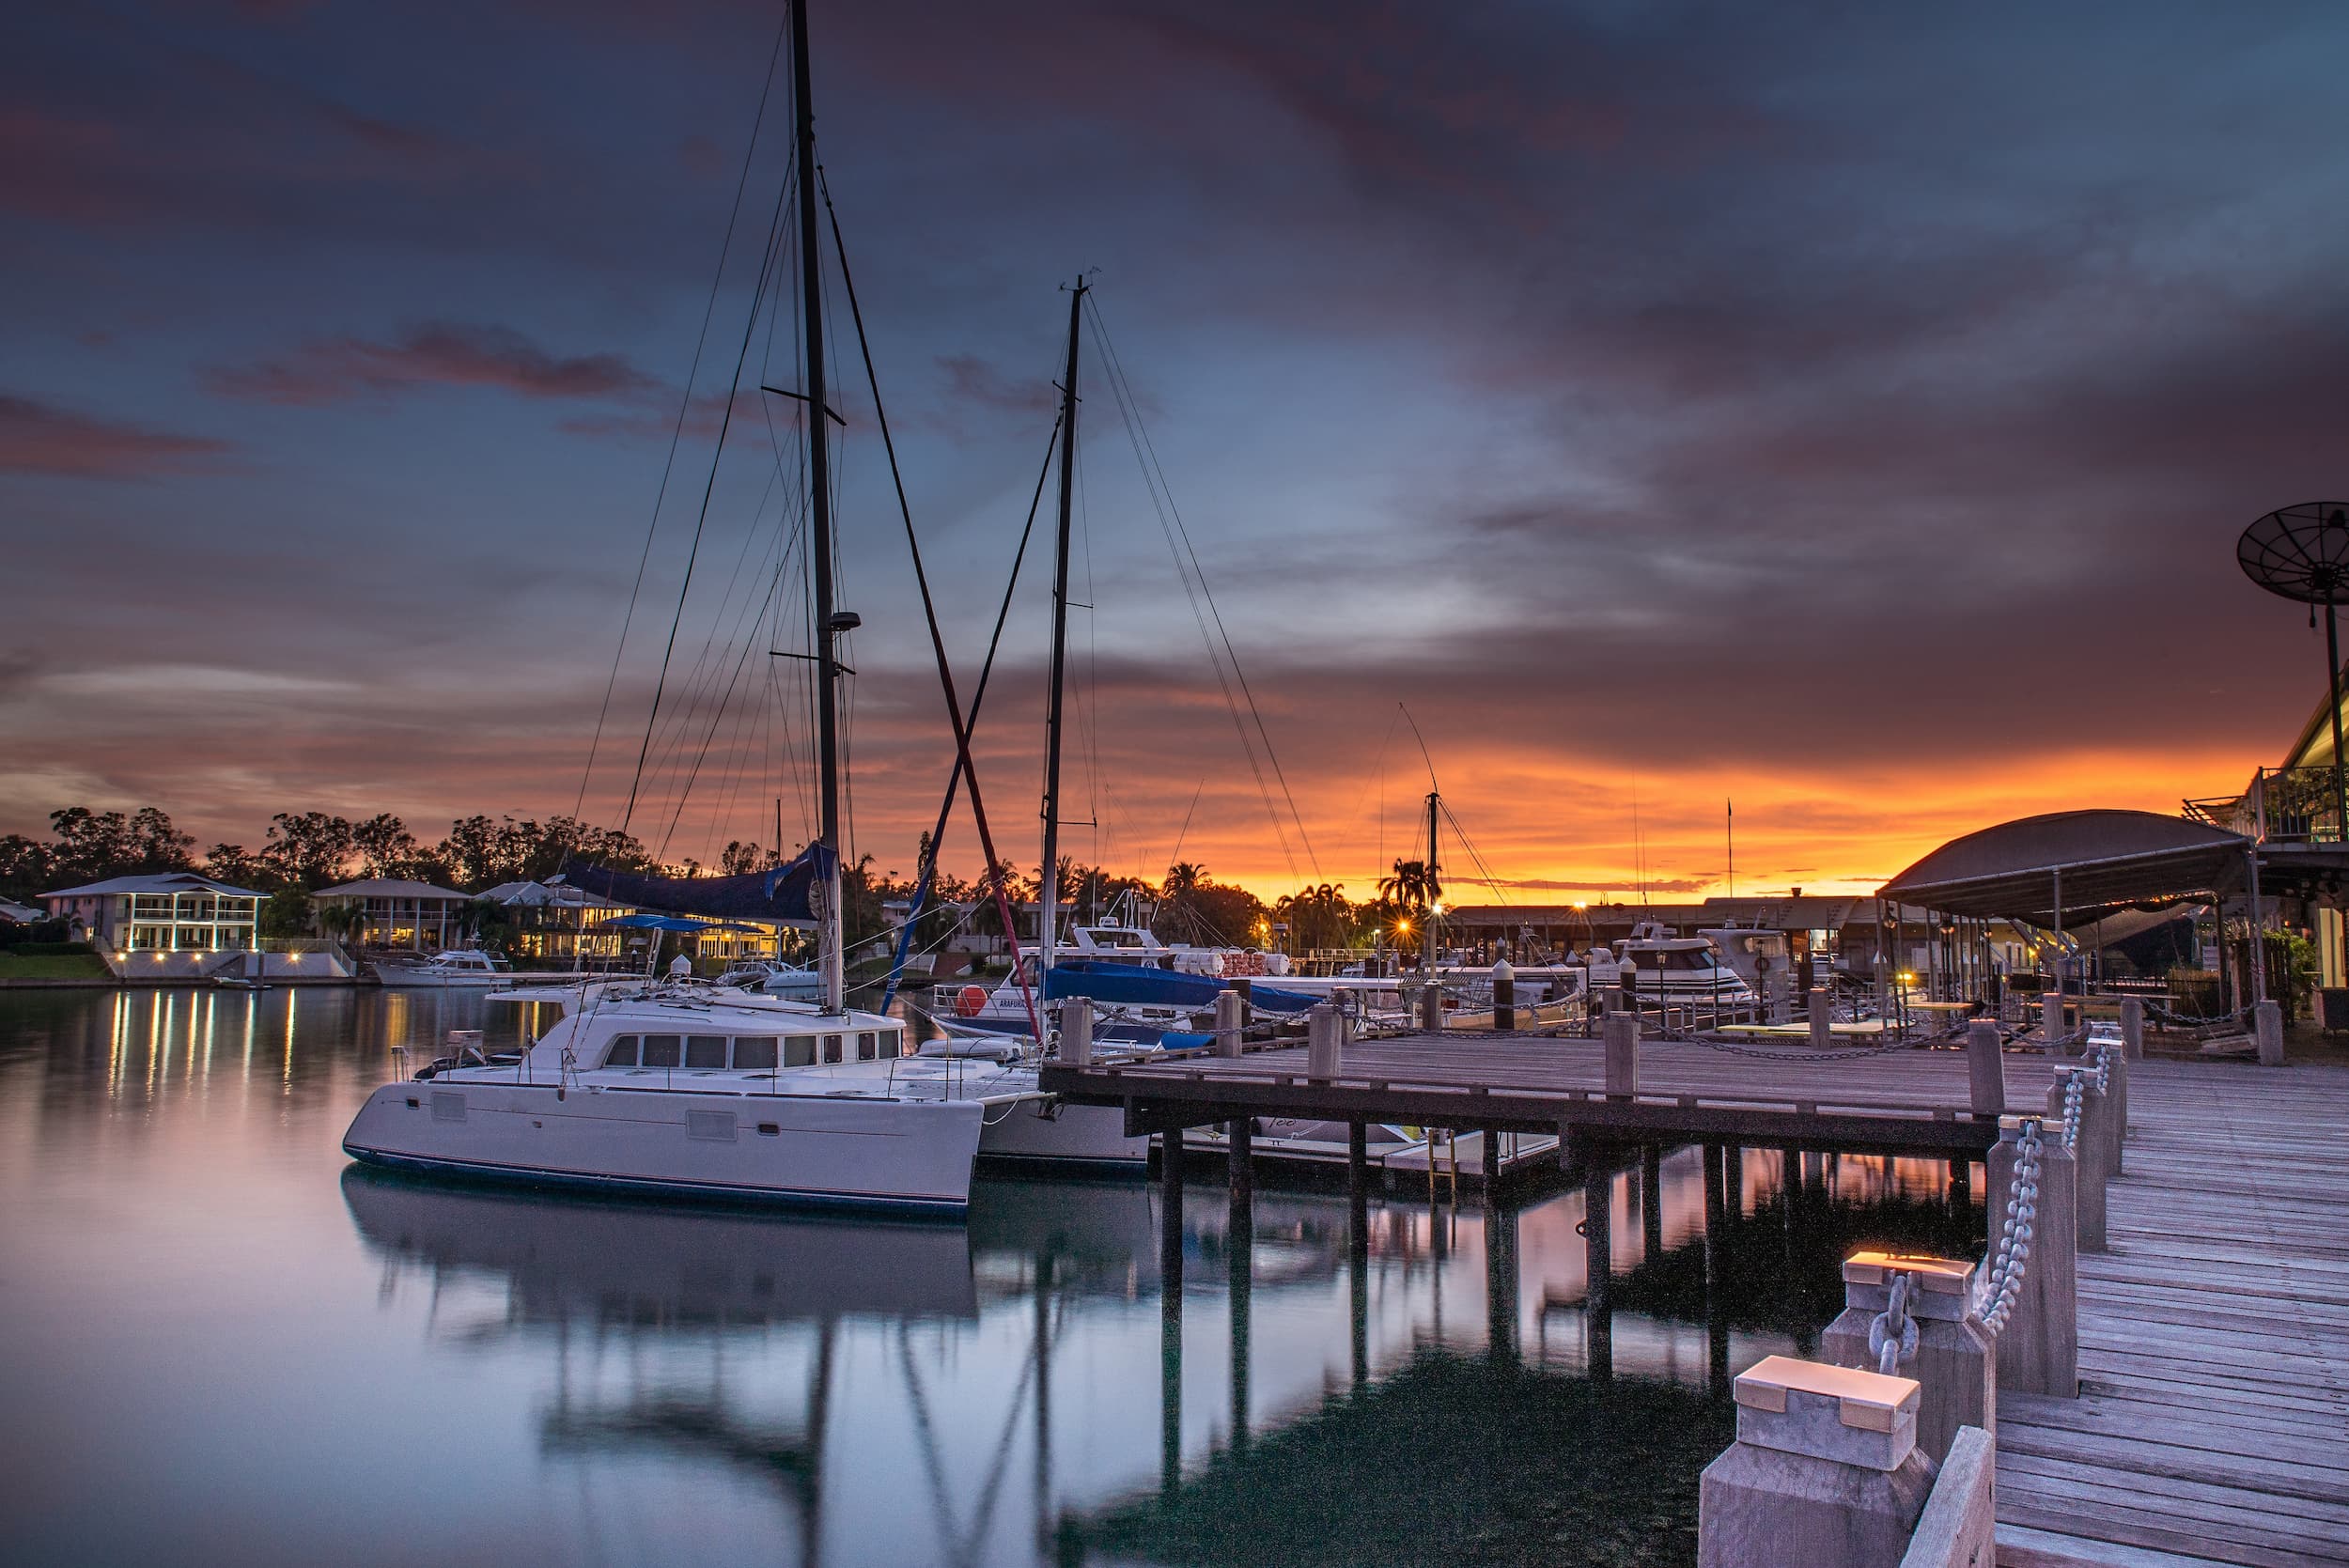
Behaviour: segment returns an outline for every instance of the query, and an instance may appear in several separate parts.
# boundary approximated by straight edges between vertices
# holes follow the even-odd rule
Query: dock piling
[[[2029,1218],[2029,1253],[2012,1312],[1997,1335],[1997,1386],[2003,1391],[2077,1398],[2077,1168],[2071,1154],[2063,1148],[2060,1126],[2042,1127],[2037,1198]],[[2024,1118],[2008,1117],[2001,1120],[2001,1141],[1989,1151],[1988,1211],[1994,1244],[2015,1196],[2015,1172]]]
[[[1094,1022],[1091,998],[1077,996],[1065,999],[1060,1005],[1060,1038],[1058,1053],[1061,1061],[1071,1066],[1082,1067],[1091,1064]]]
[[[1664,1254],[1663,1210],[1660,1166],[1662,1150],[1655,1142],[1641,1146],[1640,1188],[1641,1210],[1643,1261],[1653,1264],[1660,1261]]]
[[[1896,1278],[1906,1273],[1911,1282],[1905,1312],[1917,1332],[1914,1349],[1899,1357],[1897,1374],[1916,1379],[1922,1390],[1916,1438],[1918,1450],[1937,1464],[1948,1454],[1961,1428],[1971,1426],[1995,1434],[1995,1349],[1970,1311],[1976,1267],[1972,1263],[1864,1250],[1853,1254],[1843,1266],[1847,1306],[1822,1335],[1821,1355],[1835,1365],[1880,1371],[1882,1337],[1893,1333],[1889,1320],[1880,1331],[1875,1326],[1887,1315]]]
[[[1999,1116],[2004,1114],[2006,1099],[2003,1055],[1998,1025],[1987,1019],[1977,1019],[1968,1026],[1966,1046],[1969,1078],[1970,1108],[1977,1116]]]
[[[1244,1001],[1237,991],[1227,988],[1217,993],[1215,1002],[1214,1054],[1219,1058],[1236,1059],[1241,1056]]]
[[[1308,1077],[1315,1081],[1327,1082],[1336,1078],[1339,1070],[1345,1023],[1338,1009],[1329,1002],[1315,1003],[1308,1012]]]
[[[1491,979],[1494,1018],[1494,1029],[1498,1032],[1513,1032],[1517,1027],[1514,977],[1514,968],[1503,958],[1496,961],[1492,967]]]
[[[1808,993],[1807,1011],[1810,1042],[1813,1048],[1825,1049],[1832,1045],[1832,1009],[1828,992],[1824,987],[1812,986]]]
[[[1439,1032],[1443,1028],[1443,1012],[1440,984],[1431,978],[1421,986],[1417,1001],[1418,1022],[1421,1029],[1430,1032]]]
[[[1630,1098],[1638,1094],[1638,1046],[1640,1030],[1637,1014],[1609,1014],[1605,1019],[1605,1092],[1610,1098]]]
[[[2284,1058],[2281,1012],[2279,1003],[2273,999],[2257,1001],[2253,1009],[2257,1060],[2261,1066],[2281,1066]]]
[[[1587,1361],[1593,1377],[1611,1378],[1612,1248],[1611,1239],[1611,1173],[1600,1148],[1584,1150],[1584,1216],[1582,1229],[1586,1243],[1586,1312],[1588,1340]]]
[[[2144,1059],[2144,1004],[2141,999],[2130,997],[2123,1000],[2120,1005],[2120,1024],[2123,1039],[2123,1059],[2132,1062]]]
[[[2106,1191],[2109,1172],[2109,1101],[2095,1085],[2093,1073],[2086,1068],[2060,1069],[2047,1093],[2046,1126],[2063,1127],[2071,1080],[2080,1080],[2081,1107],[2076,1138],[2071,1149],[2075,1172],[2075,1241],[2079,1251],[2107,1251]]]
[[[1735,1382],[1736,1440],[1706,1467],[1700,1481],[1700,1568],[1738,1568],[1756,1563],[1804,1563],[1819,1568],[1893,1568],[1902,1562],[1933,1490],[1937,1466],[1916,1448],[1921,1389],[1915,1380],[1771,1356],[1739,1375]]]
[[[2064,1011],[2061,990],[2050,990],[2042,995],[2042,1034],[2047,1053],[2052,1056],[2069,1054],[2068,1050],[2061,1044],[2064,1034]]]

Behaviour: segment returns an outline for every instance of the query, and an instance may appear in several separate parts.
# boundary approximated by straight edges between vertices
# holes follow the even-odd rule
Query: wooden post
[[[1326,1082],[1335,1079],[1339,1072],[1344,1023],[1338,1009],[1330,1002],[1314,1004],[1308,1011],[1308,1077],[1315,1081]]]
[[[2075,1241],[2081,1251],[2107,1251],[2106,1188],[2108,1175],[2108,1105],[2104,1094],[2094,1086],[2092,1073],[2085,1068],[2059,1069],[2047,1093],[2046,1126],[2061,1128],[2069,1081],[2076,1077],[2082,1081],[2082,1111],[2074,1148],[2076,1205]]]
[[[1836,1365],[1877,1371],[1880,1360],[1871,1346],[1871,1325],[1887,1308],[1896,1276],[1906,1273],[1912,1279],[1906,1312],[1918,1327],[1915,1354],[1902,1358],[1896,1374],[1915,1378],[1922,1387],[1917,1440],[1919,1449],[1937,1463],[1949,1452],[1960,1428],[1971,1426],[1995,1434],[1995,1353],[1989,1338],[1970,1313],[1974,1264],[1866,1250],[1854,1253],[1843,1267],[1847,1307],[1821,1337],[1821,1356]]]
[[[2106,1162],[2108,1175],[2115,1178],[2123,1174],[2125,1164],[2125,1148],[2129,1124],[2129,1066],[2124,1048],[2108,1053],[2107,1097],[2111,1112],[2108,1122]]]
[[[1595,1378],[1611,1378],[1611,1178],[1602,1146],[1595,1146],[1585,1151],[1583,1234],[1586,1241],[1586,1325],[1588,1336],[1587,1360],[1589,1373]]]
[[[1738,1376],[1735,1386],[1737,1440],[1708,1466],[1700,1481],[1699,1568],[1747,1568],[1759,1563],[1798,1563],[1820,1568],[1886,1568],[1901,1563],[1932,1493],[1936,1466],[1917,1450],[1916,1428],[1922,1389],[1915,1380],[1770,1356]]]
[[[1357,1389],[1366,1384],[1369,1374],[1368,1327],[1369,1221],[1367,1203],[1366,1126],[1359,1120],[1348,1125],[1349,1270],[1352,1382]]]
[[[1609,1098],[1630,1098],[1638,1093],[1638,1046],[1640,1028],[1637,1014],[1610,1014],[1605,1020],[1605,1089]]]
[[[1214,1054],[1219,1058],[1237,1059],[1242,1055],[1242,1031],[1243,1001],[1236,991],[1227,988],[1217,993],[1215,1004]]]
[[[1091,998],[1073,996],[1063,1000],[1060,1009],[1061,1034],[1058,1058],[1066,1065],[1083,1067],[1091,1065],[1094,1024]]]
[[[1181,1474],[1182,1331],[1184,1254],[1182,1129],[1173,1127],[1159,1134],[1160,1184],[1161,1394],[1161,1489],[1170,1498],[1178,1487]]]
[[[2280,1005],[2276,1000],[2266,999],[2254,1003],[2254,1029],[2258,1063],[2263,1066],[2279,1066],[2283,1063],[2284,1052]]]
[[[1813,1048],[1825,1049],[1832,1045],[1832,1013],[1829,993],[1824,987],[1812,986],[1808,993],[1807,1016],[1810,1042]]]
[[[2060,1125],[2042,1126],[2041,1171],[2030,1250],[2015,1308],[1997,1339],[1997,1377],[2001,1391],[2077,1397],[2077,1236],[2076,1163],[2062,1147]],[[2014,1171],[2022,1118],[2002,1118],[2000,1141],[1988,1153],[1988,1211],[1993,1254],[2014,1188]]]
[[[2131,997],[2123,1000],[2120,1007],[2120,1022],[2123,1040],[2122,1058],[2126,1061],[2142,1061],[2144,1056],[2144,1003],[2139,998]]]
[[[1231,1392],[1232,1441],[1237,1450],[1248,1442],[1251,1401],[1249,1389],[1252,1276],[1252,1122],[1244,1116],[1228,1123],[1229,1202],[1227,1223],[1227,1266],[1231,1321]]]
[[[1239,999],[1239,1026],[1244,1032],[1252,1021],[1252,978],[1244,975],[1234,977],[1229,984],[1229,987]]]
[[[1514,969],[1504,957],[1492,964],[1491,977],[1494,1015],[1494,1028],[1496,1032],[1513,1032],[1517,1027],[1517,1013],[1515,1000]]]
[[[2042,998],[2042,1028],[2045,1051],[2051,1056],[2070,1054],[2068,1048],[2061,1044],[2064,1032],[2064,1013],[2061,991],[2058,989],[2046,992]],[[2056,962],[2060,966],[2061,961],[2060,953]]]
[[[1418,1001],[1419,1027],[1426,1032],[1440,1033],[1444,1026],[1440,983],[1432,978],[1432,970],[1431,976],[1421,988]]]
[[[1660,1169],[1661,1150],[1657,1144],[1641,1145],[1640,1187],[1642,1230],[1642,1259],[1651,1264],[1658,1262],[1664,1254],[1663,1213]]]
[[[1995,1022],[1979,1018],[1968,1025],[1966,1047],[1969,1077],[1969,1107],[1976,1116],[1999,1116],[2004,1113],[2006,1098],[2002,1050],[1999,1030]]]

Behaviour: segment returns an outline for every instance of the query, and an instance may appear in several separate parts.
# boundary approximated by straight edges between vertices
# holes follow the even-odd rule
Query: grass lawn
[[[52,955],[22,955],[0,950],[0,979],[30,978],[48,979],[84,979],[110,984],[115,977],[104,961],[92,953]]]

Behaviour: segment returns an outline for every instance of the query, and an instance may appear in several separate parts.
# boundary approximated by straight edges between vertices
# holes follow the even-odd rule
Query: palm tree
[[[1393,863],[1393,875],[1379,879],[1378,889],[1381,897],[1424,913],[1440,898],[1441,889],[1439,881],[1423,862],[1396,860]]]

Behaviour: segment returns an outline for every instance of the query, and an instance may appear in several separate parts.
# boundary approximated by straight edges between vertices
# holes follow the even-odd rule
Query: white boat
[[[892,1017],[748,997],[734,1001],[652,986],[629,994],[599,988],[520,1052],[498,1058],[469,1047],[375,1093],[353,1119],[343,1146],[353,1158],[383,1166],[557,1186],[740,1200],[961,1211],[985,1123],[1038,1097],[1033,1069],[987,1060],[904,1057],[904,1025]]]
[[[814,1002],[821,999],[823,978],[820,971],[770,959],[740,959],[712,982],[715,986],[754,990],[767,995]]]
[[[1757,994],[1735,968],[1723,962],[1711,940],[1702,936],[1682,939],[1673,927],[1645,921],[1636,924],[1629,937],[1617,942],[1613,951],[1595,946],[1582,963],[1591,988],[1628,986],[1627,1003],[1732,1008],[1752,1006]]]
[[[502,956],[476,950],[449,950],[427,958],[409,960],[382,959],[374,965],[383,986],[394,987],[487,987],[513,984],[517,975],[510,962]]]

